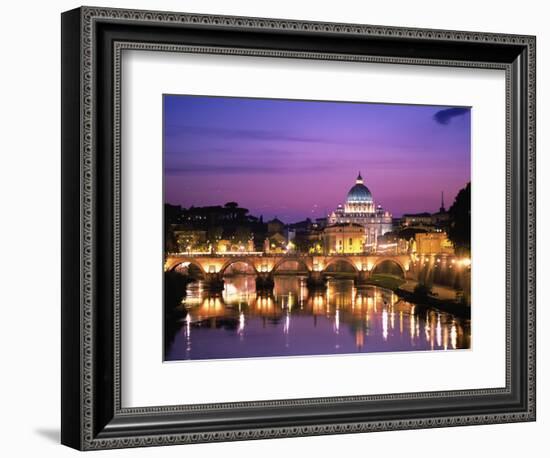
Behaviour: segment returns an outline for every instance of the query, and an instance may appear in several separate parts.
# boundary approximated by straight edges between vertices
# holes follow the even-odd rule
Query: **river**
[[[325,292],[308,292],[304,277],[293,275],[275,277],[273,293],[263,294],[256,292],[254,275],[236,275],[225,278],[224,293],[215,295],[204,292],[200,281],[189,284],[181,306],[183,313],[177,323],[171,323],[174,331],[166,334],[166,361],[280,356],[317,355],[463,349],[470,348],[470,321],[437,310],[424,308],[403,300],[391,291],[375,287],[355,288],[352,280],[330,278]]]

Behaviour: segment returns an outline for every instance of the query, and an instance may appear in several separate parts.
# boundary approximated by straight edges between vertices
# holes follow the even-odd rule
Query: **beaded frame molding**
[[[535,37],[531,36],[315,22],[83,7],[62,14],[62,444],[83,450],[377,431],[512,422],[535,421]],[[506,76],[506,384],[504,388],[229,403],[127,408],[121,407],[120,220],[120,159],[121,53],[126,50],[137,50],[236,55],[455,67],[502,69]]]

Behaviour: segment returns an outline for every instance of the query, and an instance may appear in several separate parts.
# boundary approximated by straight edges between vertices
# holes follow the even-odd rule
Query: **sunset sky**
[[[470,180],[470,109],[461,107],[402,105],[192,96],[166,95],[164,99],[164,146],[165,202],[185,206],[222,205],[229,201],[237,202],[256,216],[263,215],[265,220],[277,217],[286,223],[325,216],[342,203],[360,171],[376,202],[396,216],[408,213],[439,210],[441,190],[448,208],[459,190]]]

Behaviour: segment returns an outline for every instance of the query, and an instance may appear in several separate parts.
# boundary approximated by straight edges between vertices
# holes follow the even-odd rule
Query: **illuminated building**
[[[432,217],[431,213],[427,212],[422,212],[424,213],[404,214],[401,220],[401,225],[404,227],[419,227],[423,228],[432,226]]]
[[[447,234],[444,232],[432,232],[428,233],[419,233],[415,234],[415,241],[414,245],[416,253],[420,255],[439,254],[454,254],[454,249],[451,241],[447,238]]]
[[[178,229],[173,231],[173,232],[179,252],[194,251],[208,251],[208,247],[206,238],[207,234],[206,231],[200,230],[191,230],[193,229],[186,230],[182,229]]]
[[[362,226],[364,234],[363,251],[373,250],[376,248],[377,238],[392,230],[392,215],[383,209],[380,205],[376,205],[369,189],[365,185],[360,172],[354,186],[349,190],[345,204],[340,206],[328,216],[328,225],[343,224],[352,224]]]
[[[222,239],[217,242],[215,250],[218,253],[224,253],[247,252],[252,252],[255,250],[253,240],[249,240],[245,242],[235,241],[224,239]]]
[[[323,232],[323,238],[324,250],[326,254],[341,253],[362,253],[365,249],[365,230],[363,226],[355,223],[337,223],[325,228]]]
[[[264,240],[264,245],[263,250],[267,253],[284,253],[287,251],[288,243],[287,239],[280,233],[278,232],[272,235],[271,235]]]

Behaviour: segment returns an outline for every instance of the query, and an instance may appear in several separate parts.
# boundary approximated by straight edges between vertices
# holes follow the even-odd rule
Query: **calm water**
[[[276,276],[273,295],[256,294],[254,277],[249,275],[237,275],[225,280],[225,289],[219,296],[204,293],[200,282],[190,284],[182,304],[188,314],[176,326],[175,337],[167,345],[166,360],[187,360],[302,355],[342,354],[376,352],[462,349],[470,347],[470,322],[435,310],[418,312],[418,307],[401,299],[390,291],[376,287],[354,288],[352,280],[330,279],[325,293],[308,293],[304,278],[296,276]]]

